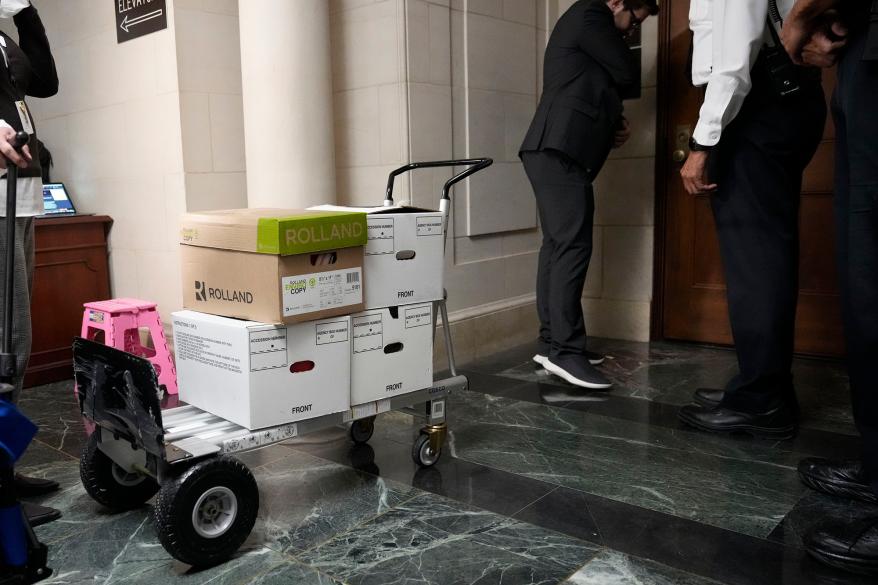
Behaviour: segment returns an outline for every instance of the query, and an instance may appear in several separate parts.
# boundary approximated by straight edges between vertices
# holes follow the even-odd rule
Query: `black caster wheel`
[[[415,463],[422,467],[431,467],[438,461],[442,453],[441,449],[434,451],[430,445],[429,435],[425,433],[420,435],[413,444],[412,453],[412,457]]]
[[[97,502],[113,511],[125,511],[140,507],[157,493],[160,487],[152,477],[138,473],[130,473],[118,465],[99,449],[98,435],[100,431],[96,429],[91,435],[83,449],[80,459],[80,477],[86,492]]]
[[[155,525],[160,542],[173,557],[182,562],[199,568],[213,566],[226,560],[235,553],[248,537],[255,523],[259,505],[259,494],[256,482],[250,470],[237,459],[224,455],[198,461],[161,486],[154,510]]]
[[[351,440],[358,445],[367,443],[373,435],[375,426],[375,417],[370,417],[353,421],[349,429],[349,435]]]

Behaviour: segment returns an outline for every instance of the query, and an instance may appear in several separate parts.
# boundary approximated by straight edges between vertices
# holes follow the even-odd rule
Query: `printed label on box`
[[[104,312],[89,311],[89,321],[97,323],[104,323]]]
[[[443,234],[442,217],[434,216],[420,216],[416,218],[417,224],[417,236],[440,236]]]
[[[423,306],[405,309],[405,328],[408,329],[432,324],[432,305]]]
[[[374,313],[353,318],[353,349],[354,353],[358,353],[369,351],[379,350],[383,348],[383,322],[381,313]]]
[[[329,323],[321,323],[316,325],[316,343],[318,346],[332,343],[347,342],[349,338],[349,326],[347,321],[340,321]]]
[[[242,366],[240,359],[229,354],[232,344],[227,341],[213,339],[180,330],[175,333],[175,348],[179,360],[187,360],[215,368],[238,374],[242,373]]]
[[[371,255],[392,254],[394,251],[394,219],[386,217],[369,217],[367,220],[368,238],[365,250],[365,255]]]
[[[287,333],[286,328],[277,328],[268,330],[252,332],[249,333],[250,347],[250,353],[253,354],[269,352],[286,351],[287,347]]]
[[[282,278],[283,304],[283,316],[288,317],[333,308],[359,304],[362,300],[362,268],[353,268],[298,276],[286,277]]]

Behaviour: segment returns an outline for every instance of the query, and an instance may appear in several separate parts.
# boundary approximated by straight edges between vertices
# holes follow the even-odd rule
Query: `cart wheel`
[[[356,444],[365,444],[370,440],[374,432],[375,417],[370,417],[353,421],[349,430],[349,435],[352,441]]]
[[[157,498],[154,513],[157,534],[164,548],[177,560],[195,567],[208,567],[222,562],[235,553],[248,537],[255,523],[259,505],[259,495],[256,481],[248,468],[238,460],[229,456],[218,456],[196,462],[162,485]]]
[[[159,488],[158,483],[151,477],[137,473],[129,473],[113,461],[98,448],[98,432],[93,432],[89,438],[80,456],[80,477],[86,492],[97,502],[114,511],[123,511],[138,508],[155,495]]]
[[[441,456],[441,449],[435,451],[431,448],[429,435],[425,434],[421,434],[415,442],[412,451],[412,456],[415,463],[422,467],[431,467],[438,461]]]

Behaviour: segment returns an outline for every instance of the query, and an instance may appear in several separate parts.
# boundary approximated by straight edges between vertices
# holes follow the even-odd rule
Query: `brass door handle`
[[[678,149],[673,151],[672,156],[673,161],[677,163],[681,163],[685,161],[687,157],[687,152],[682,149]]]

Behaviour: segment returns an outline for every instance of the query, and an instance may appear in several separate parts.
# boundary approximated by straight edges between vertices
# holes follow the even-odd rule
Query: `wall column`
[[[239,3],[239,13],[248,206],[299,208],[317,204],[336,202],[332,81],[329,5],[328,0],[246,0]]]

